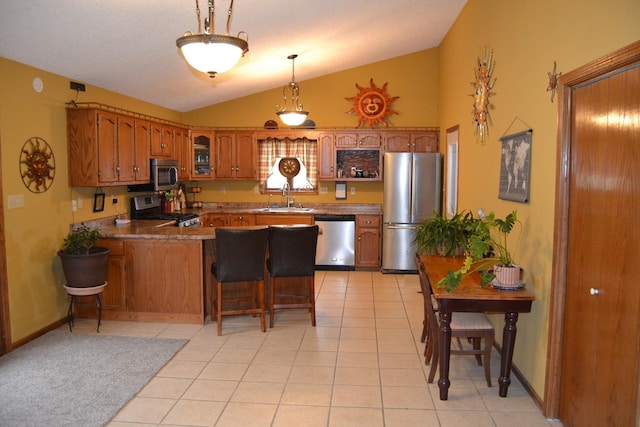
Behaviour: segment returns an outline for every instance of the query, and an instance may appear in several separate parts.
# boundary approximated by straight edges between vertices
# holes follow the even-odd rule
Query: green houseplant
[[[75,287],[93,287],[98,286],[105,282],[107,274],[109,249],[95,246],[101,235],[98,229],[90,228],[83,223],[74,229],[65,237],[62,247],[57,253],[61,260],[66,282],[66,286]]]
[[[504,219],[496,218],[493,212],[486,216],[476,220],[470,235],[463,266],[455,271],[449,271],[447,275],[438,282],[438,286],[443,287],[448,291],[455,290],[463,278],[475,273],[481,273],[481,285],[490,284],[498,276],[499,282],[506,287],[512,285],[520,284],[520,268],[514,261],[508,246],[508,236],[516,224],[520,224],[517,218],[517,211],[512,211]],[[503,273],[511,276],[501,277]]]
[[[471,212],[465,212],[457,213],[449,219],[434,211],[433,216],[422,221],[417,228],[414,243],[416,244],[418,253],[423,254],[443,256],[463,256],[470,236],[475,227],[476,220]]]

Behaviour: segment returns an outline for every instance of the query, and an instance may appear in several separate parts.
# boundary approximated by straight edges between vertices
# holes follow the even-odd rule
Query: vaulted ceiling
[[[286,58],[291,54],[298,54],[295,64],[295,75],[298,82],[366,64],[438,46],[467,0],[234,0],[230,35],[245,31],[249,38],[249,51],[235,68],[213,79],[190,68],[174,42],[187,31],[197,33],[196,2],[181,0],[0,0],[0,56],[82,82],[183,112],[286,85],[291,77],[291,61]],[[231,0],[217,0],[216,5],[215,33],[225,33],[227,11]],[[207,0],[200,0],[201,17],[207,16]]]

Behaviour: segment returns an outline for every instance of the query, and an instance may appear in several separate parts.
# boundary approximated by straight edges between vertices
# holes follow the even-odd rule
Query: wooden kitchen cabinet
[[[203,249],[202,242],[198,240],[177,240],[129,239],[124,244],[127,267],[126,274],[126,297],[128,318],[132,320],[163,321],[179,321],[195,323],[204,323]]]
[[[355,268],[369,269],[367,268],[375,269],[380,268],[381,264],[380,237],[380,215],[358,215],[356,218],[356,242],[355,255],[356,259],[355,264]]]
[[[352,180],[381,181],[382,141],[382,135],[380,132],[362,131],[354,131],[352,132],[334,132],[334,164],[335,171],[334,180]],[[352,171],[360,171],[360,175],[356,176],[352,176]]]
[[[178,165],[178,181],[183,182],[191,179],[191,171],[192,157],[191,159],[192,147],[189,132],[187,128],[175,128],[174,138],[176,158]]]
[[[193,166],[191,173],[191,179],[199,180],[204,179],[214,179],[213,157],[213,149],[214,135],[213,131],[201,130],[191,130],[191,140],[193,151],[190,155]]]
[[[385,133],[385,152],[421,152],[434,153],[439,151],[439,132],[435,130],[431,131],[392,131]]]
[[[150,156],[153,158],[164,158],[175,159],[174,126],[158,123],[152,123],[151,130],[151,143]]]
[[[215,178],[223,180],[256,180],[258,177],[258,147],[255,132],[247,131],[224,131],[215,133]]]
[[[320,132],[317,139],[318,147],[318,180],[335,180],[336,176],[335,163],[334,134],[330,133]]]
[[[95,246],[109,248],[110,250],[108,261],[107,278],[107,285],[100,296],[103,312],[116,311],[122,311],[126,310],[125,288],[126,284],[124,248],[124,244],[123,240],[111,239],[99,239]],[[77,316],[83,318],[97,318],[97,309],[95,303],[95,297],[91,295],[92,296],[76,297],[79,303],[75,305],[74,309]]]
[[[334,133],[336,148],[378,148],[382,146],[382,137],[380,133],[367,131],[362,132],[358,131],[345,133],[341,132]]]
[[[149,182],[149,169],[150,125],[148,121],[97,109],[83,109],[69,108],[67,112],[67,128],[69,171],[69,185],[73,187],[90,187],[124,185]]]
[[[310,225],[314,224],[314,215],[296,214],[260,214],[255,216],[255,225],[284,225],[303,224]]]
[[[223,227],[229,225],[229,214],[219,214],[207,213],[200,216],[201,226],[206,227]]]
[[[251,226],[255,225],[256,220],[255,215],[249,214],[229,214],[229,221],[228,226]]]

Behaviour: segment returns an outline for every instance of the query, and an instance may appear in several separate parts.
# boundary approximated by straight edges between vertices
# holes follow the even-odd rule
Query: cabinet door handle
[[[590,291],[590,295],[595,296],[599,295],[601,292],[601,290],[596,288],[590,288],[589,293]]]

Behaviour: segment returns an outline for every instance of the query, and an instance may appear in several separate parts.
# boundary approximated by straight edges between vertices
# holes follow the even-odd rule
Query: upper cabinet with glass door
[[[212,163],[213,163],[213,147],[214,135],[213,131],[192,130],[191,135],[191,143],[193,151],[192,164],[191,179],[195,180],[210,179],[214,178]]]

